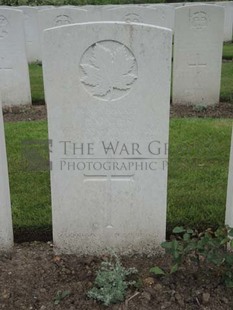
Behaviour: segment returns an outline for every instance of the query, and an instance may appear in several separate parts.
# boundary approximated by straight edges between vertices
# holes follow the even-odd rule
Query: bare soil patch
[[[206,107],[197,107],[182,105],[171,105],[170,113],[171,117],[179,117],[183,118],[187,117],[214,118],[233,118],[233,103],[219,103],[218,105]],[[47,114],[46,105],[38,105],[15,107],[4,109],[4,120],[7,122],[29,121],[42,120],[47,120]]]
[[[46,120],[47,118],[47,110],[45,105],[33,105],[31,106],[24,106],[7,108],[3,108],[3,114],[5,123],[6,122],[10,122],[27,121]]]
[[[96,272],[99,267],[101,261],[107,257],[103,255],[99,258],[92,256],[78,257],[71,255],[55,256],[51,244],[45,243],[35,242],[16,245],[11,258],[4,257],[0,259],[0,309],[13,310],[49,310],[53,309],[62,310],[98,310],[102,309],[123,310],[143,310],[170,309],[174,310],[183,309],[193,310],[198,309],[208,309],[212,310],[233,309],[233,298],[232,289],[224,287],[213,272],[205,270],[198,273],[193,265],[188,265],[176,274],[170,277],[156,278],[149,273],[149,269],[158,263],[161,266],[166,267],[168,263],[168,259],[164,257],[145,257],[135,256],[122,258],[123,265],[126,267],[136,267],[139,273],[136,279],[139,283],[139,287],[130,289],[127,294],[125,302],[107,307],[87,298],[86,293],[92,287]],[[54,298],[57,292],[66,290],[70,291],[70,295],[64,299],[57,305],[54,304]]]
[[[171,105],[171,108],[170,113],[171,117],[179,117],[183,118],[188,117],[211,118],[233,118],[233,104],[231,103],[218,103],[220,104],[214,106],[202,107],[203,106],[198,107],[182,105]]]

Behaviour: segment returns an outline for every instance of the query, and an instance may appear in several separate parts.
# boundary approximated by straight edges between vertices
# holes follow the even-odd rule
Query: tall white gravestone
[[[28,65],[26,55],[23,20],[23,12],[19,10],[9,9],[0,9],[0,89],[3,106],[10,106],[26,104],[31,104],[31,94],[29,76]]]
[[[43,48],[45,93],[48,109],[49,137],[53,142],[51,182],[52,188],[53,229],[54,243],[59,252],[84,254],[99,253],[110,247],[122,253],[134,251],[141,253],[151,253],[165,238],[167,182],[167,145],[168,141],[171,56],[172,32],[168,29],[139,24],[103,22],[104,23],[87,23],[56,28],[45,31],[45,38]]]
[[[13,245],[13,233],[11,213],[10,193],[9,188],[8,170],[7,165],[7,161],[5,143],[4,126],[3,121],[1,101],[0,104],[0,253],[8,252],[12,249]]]
[[[228,180],[227,195],[226,210],[225,223],[232,228],[233,228],[233,130],[232,133],[231,145],[230,160],[229,165]]]
[[[26,50],[27,58],[29,63],[35,62],[39,60],[40,60],[41,50],[39,33],[38,14],[38,9],[35,7],[24,6],[20,6],[19,9],[23,11],[24,15],[24,28],[25,32]]]
[[[213,5],[191,5],[176,9],[175,20],[174,50],[173,73],[173,93],[172,100],[174,104],[178,103],[183,104],[201,105],[205,106],[215,104],[219,102],[220,88],[222,56],[223,29],[224,25],[224,8]]]

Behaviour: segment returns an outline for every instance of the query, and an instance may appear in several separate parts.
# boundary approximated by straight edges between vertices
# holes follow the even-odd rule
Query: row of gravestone
[[[48,122],[50,145],[52,210],[53,224],[53,242],[58,253],[99,254],[110,248],[119,253],[155,253],[165,238],[166,222],[168,148],[172,39],[172,31],[164,28],[142,24],[114,22],[76,24],[45,30],[43,46],[43,67],[45,92],[48,111]],[[2,114],[0,124],[0,249],[8,252],[13,246],[13,238],[4,136]],[[228,217],[232,212],[232,177],[229,184]]]
[[[222,45],[224,24],[224,8],[214,5],[191,5],[176,9],[174,44],[173,79],[173,87],[172,100],[175,105],[177,103],[199,105],[212,105],[219,102],[221,74]],[[22,12],[13,9],[0,9],[0,39],[1,43],[0,52],[0,87],[3,106],[7,106],[25,104],[31,104],[30,84],[27,61],[25,51],[24,31],[22,26],[23,20]],[[125,20],[126,16],[131,21],[143,21],[147,24],[153,24],[156,26],[167,26],[167,28],[172,29],[174,24],[173,19],[172,8],[168,6],[158,6],[149,8],[142,6],[122,6],[118,8],[109,8],[105,10],[98,8],[91,9],[94,11],[92,20]],[[77,20],[82,21],[89,20],[81,9],[65,8],[59,9],[51,9],[43,10],[38,13],[42,30],[57,25],[69,23]],[[31,43],[36,36],[32,30],[31,37]],[[82,36],[77,41],[83,41]],[[57,12],[62,9],[62,14]]]
[[[145,23],[165,27],[170,29],[174,29],[174,25],[175,11],[173,5],[166,5],[156,4],[158,5],[138,6],[134,6],[130,5],[126,6],[84,6],[80,8],[68,6],[56,8],[42,7],[30,7],[28,6],[14,7],[23,11],[24,15],[24,23],[27,58],[29,62],[42,61],[41,49],[42,35],[44,29],[50,28],[67,24],[78,23],[92,21],[117,20],[120,21]],[[224,41],[232,41],[233,15],[233,2],[217,2],[217,4],[223,6],[225,11],[224,32]],[[3,16],[1,19],[1,26],[7,26],[7,21]],[[185,3],[183,5],[191,5],[194,3]],[[180,4],[176,4],[177,8]]]
[[[24,14],[24,24],[28,62],[41,61],[42,59],[42,54],[41,49],[43,30],[54,27],[64,25],[75,23],[81,23],[90,21],[94,22],[107,20],[112,21],[116,20],[130,22],[146,23],[169,28],[173,28],[174,24],[174,7],[163,5],[152,6],[148,7],[144,6],[107,6],[85,6],[80,8],[67,6],[68,7],[49,8],[45,9],[25,6],[17,7],[15,8],[22,10]],[[5,20],[2,22],[6,25],[8,21]]]
[[[232,41],[233,29],[233,2],[231,1],[221,1],[219,2],[208,2],[208,4],[214,4],[219,5],[224,7],[225,14],[224,25],[224,41],[229,42],[227,41]],[[169,5],[173,5],[175,8],[184,6],[188,5],[192,5],[194,3],[184,2],[182,3],[173,3]]]

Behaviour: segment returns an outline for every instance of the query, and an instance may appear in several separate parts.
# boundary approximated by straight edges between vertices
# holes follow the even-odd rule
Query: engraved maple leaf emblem
[[[105,97],[107,94],[111,100],[114,90],[124,91],[129,89],[133,83],[138,77],[134,74],[136,63],[135,59],[128,49],[124,45],[118,44],[116,49],[114,44],[112,49],[103,45],[99,43],[96,43],[93,48],[92,55],[88,62],[84,64],[80,64],[84,74],[84,76],[81,80],[84,84],[91,87],[91,91],[93,95],[100,97]]]

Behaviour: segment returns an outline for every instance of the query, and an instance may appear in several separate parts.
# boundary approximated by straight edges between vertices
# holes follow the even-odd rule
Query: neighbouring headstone
[[[175,13],[175,8],[171,7],[167,5],[159,4],[158,4],[154,6],[160,13],[162,16],[163,22],[164,23],[160,25],[163,27],[165,27],[171,29],[174,31]]]
[[[186,104],[206,106],[219,103],[221,74],[222,54],[223,31],[224,21],[224,8],[213,5],[189,5],[176,9],[175,20],[174,48],[173,71],[173,91],[172,100],[174,104]]]
[[[26,49],[27,58],[29,63],[35,62],[39,60],[40,60],[41,50],[39,33],[38,14],[38,9],[35,7],[24,6],[20,6],[19,9],[23,11],[24,15],[24,29],[25,33]]]
[[[102,6],[104,7],[90,8],[88,10],[88,21],[118,21],[130,23],[144,23],[167,28],[172,29],[174,28],[174,20],[175,10],[170,6],[163,5],[159,5],[151,7],[140,5],[123,5],[119,6],[112,6],[108,7]]]
[[[228,180],[227,195],[226,210],[225,223],[232,228],[233,228],[233,130],[232,133],[231,145],[230,158],[229,165]]]
[[[83,5],[85,6],[81,6],[80,8],[87,11],[87,22],[96,22],[105,21],[106,18],[103,16],[103,12],[112,8],[118,7],[122,7],[122,5]]]
[[[38,9],[39,10],[51,9],[56,8],[52,5],[42,5],[40,6],[36,6]]]
[[[1,101],[0,103],[0,254],[11,251],[13,244],[13,231],[12,224],[11,209],[10,194],[9,185],[8,172],[6,152],[5,143],[4,126],[3,121]]]
[[[52,168],[51,175],[54,243],[58,252],[82,254],[99,253],[106,249],[113,248],[116,252],[125,253],[135,252],[142,253],[152,253],[165,238],[167,182],[167,150],[168,140],[172,33],[169,29],[140,24],[130,24],[118,22],[105,22],[101,23],[86,23],[51,29],[45,31],[43,50],[43,69],[46,101],[48,108],[49,137],[52,141],[53,149],[51,154]]]
[[[59,8],[77,8],[77,7],[78,6],[72,5],[61,5],[63,6],[59,6]],[[84,7],[80,6],[78,8],[82,8]]]
[[[157,9],[159,13],[162,17],[163,21],[164,19],[164,24],[161,26],[164,27],[174,30],[175,14],[175,8],[167,4],[163,4],[159,3],[155,4],[150,3],[152,4],[147,3],[149,4],[143,4],[146,5],[148,8],[153,9]]]
[[[43,31],[50,28],[77,23],[87,22],[86,11],[87,13],[87,11],[83,9],[73,8],[67,8],[61,7],[63,8],[52,8],[44,10],[39,10],[38,15],[39,23],[40,41],[42,45],[43,37]]]
[[[26,55],[26,53],[23,20],[23,11],[12,9],[0,9],[0,90],[3,106],[9,106],[27,104],[31,104],[31,96],[29,76],[28,65]]]
[[[232,31],[233,23],[233,6],[231,1],[227,2],[216,2],[217,5],[225,7],[224,8],[225,13],[224,24],[224,40],[225,42],[229,42],[232,41],[233,29]]]
[[[167,4],[173,7],[176,8],[180,7],[185,6],[185,2],[180,2],[182,3],[169,3]]]

